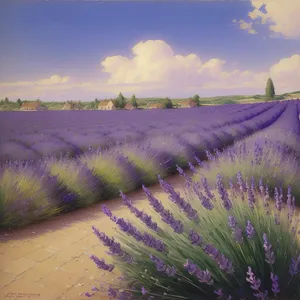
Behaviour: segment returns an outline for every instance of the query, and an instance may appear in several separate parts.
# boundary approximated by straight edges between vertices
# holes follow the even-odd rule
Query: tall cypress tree
[[[126,102],[125,98],[122,94],[121,91],[116,99],[116,103],[119,108],[124,108],[126,104]]]
[[[136,109],[138,105],[137,106],[137,102],[135,94],[133,94],[131,98],[131,103]]]
[[[271,78],[268,78],[268,80],[266,86],[265,95],[267,100],[270,100],[274,98],[275,94],[275,88],[273,82]]]

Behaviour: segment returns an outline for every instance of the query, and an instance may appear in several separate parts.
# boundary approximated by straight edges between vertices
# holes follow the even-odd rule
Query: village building
[[[71,101],[67,101],[64,105],[62,109],[63,110],[80,110],[81,108],[80,102],[78,101],[79,102]]]
[[[116,106],[114,104],[112,100],[103,100],[99,102],[98,106],[98,110],[116,110]]]
[[[149,109],[161,109],[165,106],[161,103],[149,103],[146,108]]]
[[[197,104],[194,100],[190,98],[190,99],[183,101],[182,101],[178,103],[179,105],[179,107],[184,108],[192,108],[197,106]]]
[[[43,109],[41,105],[40,101],[27,101],[29,102],[24,102],[20,108],[20,110],[25,111],[39,111]]]
[[[134,110],[137,108],[134,106],[132,105],[134,104],[128,103],[125,105],[125,109],[128,110]]]

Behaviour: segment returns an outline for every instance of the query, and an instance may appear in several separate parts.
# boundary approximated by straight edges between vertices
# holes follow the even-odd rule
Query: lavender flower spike
[[[106,264],[104,259],[100,259],[94,255],[91,255],[90,258],[94,261],[98,268],[102,269],[106,271],[110,271],[109,272],[113,271],[114,267],[114,265],[112,264]]]
[[[120,191],[120,196],[122,197],[123,203],[127,206],[131,213],[132,213],[139,219],[149,228],[155,231],[158,231],[158,226],[156,222],[153,222],[151,216],[150,216],[146,213],[140,210],[133,206],[131,201],[125,194]]]
[[[248,265],[248,270],[247,275],[250,277],[246,277],[246,281],[250,283],[251,289],[256,290],[254,291],[258,291],[259,290],[261,285],[261,281],[260,279],[256,279],[255,275],[252,271],[251,267],[249,266]]]
[[[255,234],[255,230],[251,222],[249,220],[247,221],[246,232],[248,239],[252,239],[253,238]]]
[[[289,273],[293,276],[298,274],[299,272],[300,274],[300,254],[297,259],[292,258],[292,261],[289,269]]]
[[[272,250],[272,246],[269,242],[267,238],[266,232],[265,234],[264,232],[263,237],[264,245],[263,245],[265,252],[266,258],[266,262],[271,265],[275,263],[275,255],[273,251]]]
[[[195,275],[200,282],[205,283],[209,285],[211,285],[213,284],[213,280],[209,271],[207,270],[201,270],[197,265],[192,263],[191,261],[187,259],[186,264],[185,262],[184,267],[191,275]]]
[[[223,203],[223,207],[228,211],[232,208],[232,203],[230,199],[229,198],[227,191],[224,186],[221,175],[219,173],[217,176],[217,181],[216,186],[217,184],[217,190],[220,196]]]
[[[278,280],[278,276],[273,274],[271,271],[271,278],[270,276],[272,283],[272,293],[273,291],[275,298],[277,294],[280,293],[279,283]]]

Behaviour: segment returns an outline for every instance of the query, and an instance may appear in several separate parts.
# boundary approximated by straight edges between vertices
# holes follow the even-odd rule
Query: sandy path
[[[113,234],[112,223],[100,210],[103,202],[87,208],[78,210],[69,214],[61,215],[45,221],[30,225],[25,228],[9,231],[0,231],[0,299],[63,300],[61,299],[79,300],[88,298],[80,294],[90,290],[92,286],[99,282],[110,280],[106,272],[101,272],[89,258],[88,254],[95,254],[100,258],[104,256],[108,257],[103,253],[108,250],[102,246],[92,231],[91,226],[94,225],[109,235]],[[107,206],[115,211],[118,211],[118,215],[126,216],[130,213],[122,205],[120,198],[107,201]],[[140,209],[147,203],[144,193],[140,190],[128,195]],[[176,189],[181,188],[184,180],[177,175],[168,178],[168,182],[172,183]],[[161,199],[166,198],[157,184],[149,189]],[[109,298],[104,294],[97,298],[105,300]]]

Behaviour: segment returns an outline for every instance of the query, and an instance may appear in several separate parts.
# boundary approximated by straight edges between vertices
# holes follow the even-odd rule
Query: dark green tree
[[[269,100],[273,99],[275,95],[275,88],[273,82],[271,78],[268,78],[267,85],[266,83],[265,96],[267,100]]]
[[[121,92],[120,92],[115,101],[115,105],[119,108],[124,108],[126,104],[126,102],[125,98],[122,94]]]
[[[9,99],[6,97],[5,96],[4,103],[7,104],[9,103]]]
[[[138,106],[135,94],[133,94],[130,101],[132,105],[133,105],[136,109]]]
[[[19,97],[16,102],[19,109],[21,107],[22,103],[22,101],[20,99]]]
[[[164,100],[164,108],[172,108],[173,106],[173,104],[170,98],[166,97]]]
[[[200,96],[197,94],[193,96],[192,99],[197,105],[198,106],[200,106]]]

